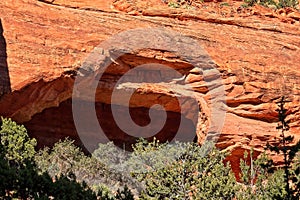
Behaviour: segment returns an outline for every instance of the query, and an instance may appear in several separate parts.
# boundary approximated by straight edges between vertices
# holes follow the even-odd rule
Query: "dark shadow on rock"
[[[0,97],[3,95],[11,92],[11,86],[9,74],[7,61],[6,42],[3,33],[4,32],[1,20],[0,18]]]

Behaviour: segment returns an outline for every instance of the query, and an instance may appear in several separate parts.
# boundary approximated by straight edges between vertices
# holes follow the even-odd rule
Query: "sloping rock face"
[[[1,97],[2,95],[10,92],[10,82],[8,69],[7,62],[6,44],[5,37],[4,39],[3,33],[3,29],[2,24],[0,19],[0,75],[1,73],[0,80],[0,93]]]
[[[259,7],[244,10],[240,6],[243,2],[231,2],[229,7],[214,3],[204,3],[190,10],[184,9],[171,9],[160,0],[142,1],[86,1],[76,0],[72,1],[56,0],[52,1],[18,0],[7,0],[0,3],[0,73],[0,115],[12,118],[27,127],[31,135],[37,138],[39,147],[50,145],[67,136],[75,139],[77,144],[90,151],[96,147],[96,142],[111,140],[120,146],[130,147],[137,137],[152,138],[151,131],[155,130],[150,127],[139,135],[129,135],[125,130],[134,132],[130,123],[122,129],[116,121],[112,108],[122,116],[129,112],[134,123],[146,129],[148,124],[166,114],[165,123],[155,136],[162,141],[172,140],[177,137],[180,123],[187,125],[179,139],[192,140],[197,133],[199,144],[211,136],[209,132],[214,123],[211,109],[214,89],[223,88],[225,96],[219,107],[223,111],[222,129],[216,131],[221,133],[217,141],[217,147],[231,149],[232,153],[229,157],[234,169],[238,169],[239,159],[243,156],[243,152],[253,147],[257,156],[263,149],[267,142],[277,145],[279,134],[275,129],[277,122],[276,103],[282,95],[287,97],[288,118],[291,122],[290,134],[294,135],[296,139],[300,139],[300,71],[300,43],[299,12],[292,9],[276,11]],[[121,48],[111,48],[113,53],[123,53],[119,57],[95,47],[119,33],[137,28],[163,28],[167,31],[173,31],[192,38],[204,50],[199,54],[204,64],[199,67],[190,61],[198,56],[187,59],[163,48],[148,48],[123,52]],[[98,138],[96,129],[87,129],[84,138],[78,131],[72,102],[80,102],[75,104],[81,112],[83,121],[90,121],[90,117],[84,108],[92,103],[96,111],[96,117],[105,135]],[[101,80],[97,84],[95,94],[91,91],[87,98],[74,95],[73,90],[77,73],[82,77],[88,77],[83,85],[85,88],[95,80]],[[87,58],[97,50],[101,59],[96,60],[92,70],[98,72],[92,76],[88,74],[90,68],[86,68]],[[124,93],[117,97],[115,102],[111,100],[115,87]],[[161,41],[152,35],[147,38],[148,43],[157,44]],[[118,81],[134,68],[132,73],[118,87]],[[123,101],[128,91],[134,91],[128,103]],[[105,72],[97,71],[108,60],[108,67]],[[211,81],[220,79],[222,84],[210,85]],[[216,69],[219,74],[209,75],[210,69]],[[168,37],[171,41],[166,47],[174,45],[172,37]],[[125,38],[120,45],[133,40]],[[181,40],[179,44],[186,45],[191,43]],[[152,63],[169,67],[153,67]],[[164,109],[153,106],[160,104]],[[138,70],[139,65],[147,66]]]

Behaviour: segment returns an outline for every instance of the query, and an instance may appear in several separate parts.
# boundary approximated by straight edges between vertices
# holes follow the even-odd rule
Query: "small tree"
[[[285,189],[287,193],[285,199],[298,199],[297,189],[293,188],[296,186],[290,186],[290,181],[294,182],[293,181],[296,177],[291,174],[290,171],[291,170],[293,161],[296,155],[300,148],[300,142],[299,140],[296,144],[292,144],[294,139],[294,137],[289,135],[286,135],[286,133],[289,129],[289,121],[285,118],[287,118],[287,109],[284,108],[285,104],[285,97],[282,97],[279,102],[277,111],[278,113],[278,118],[279,122],[276,128],[280,130],[281,134],[280,137],[281,137],[279,146],[273,146],[269,144],[267,144],[267,148],[277,153],[278,154],[283,154],[284,171],[284,175]]]
[[[75,175],[77,180],[86,182],[91,185],[91,184],[95,184],[98,182],[103,182],[108,178],[109,174],[105,166],[101,163],[95,158],[84,154],[82,150],[74,144],[74,140],[70,140],[69,138],[65,138],[65,139],[56,143],[51,149],[47,147],[39,151],[38,152],[35,157],[35,161],[40,171],[49,173],[53,177],[57,176],[58,177],[62,175],[66,176],[71,173]]]
[[[262,199],[267,200],[274,200],[276,199],[281,200],[286,194],[283,183],[284,179],[283,172],[281,169],[276,171],[270,170],[273,163],[267,156],[265,153],[261,154],[255,161],[253,158],[253,151],[251,148],[249,155],[246,151],[243,160],[242,158],[240,162],[241,172],[241,182],[242,186],[240,190],[237,195],[237,199],[250,200]],[[250,156],[250,163],[247,163],[246,160]]]
[[[69,174],[65,176],[55,177],[55,183],[47,172],[41,173],[37,168],[34,159],[36,140],[29,137],[24,126],[18,125],[10,119],[2,118],[2,124],[0,132],[0,199],[49,199],[51,196],[51,199],[97,199],[96,194],[84,183],[77,182],[76,177]]]
[[[28,136],[26,128],[22,125],[19,125],[15,122],[10,119],[8,119],[1,117],[2,123],[0,133],[0,137],[1,143],[5,156],[8,160],[12,160],[20,163],[27,159],[33,159],[35,152],[36,154],[35,147],[37,143],[35,139],[32,139]]]

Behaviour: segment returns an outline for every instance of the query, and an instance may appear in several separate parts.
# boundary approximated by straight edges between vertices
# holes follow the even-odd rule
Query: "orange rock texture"
[[[277,123],[276,103],[282,95],[287,97],[288,118],[291,126],[289,133],[300,140],[300,13],[295,9],[281,9],[276,11],[258,6],[244,8],[241,1],[195,3],[189,7],[173,8],[160,0],[143,1],[115,0],[106,1],[62,0],[6,0],[0,2],[0,115],[12,118],[27,127],[31,135],[38,138],[39,147],[52,144],[62,138],[68,136],[76,140],[78,144],[89,150],[96,147],[93,133],[88,136],[92,146],[82,145],[76,130],[72,113],[72,93],[77,70],[82,66],[89,55],[102,42],[119,33],[137,28],[163,28],[192,38],[205,50],[204,63],[211,65],[220,72],[225,98],[222,107],[225,113],[224,124],[217,142],[217,147],[231,149],[232,155],[228,158],[236,170],[244,151],[253,147],[256,154],[262,152],[267,142],[275,144],[279,142],[279,134],[275,127]],[[95,104],[98,119],[108,139],[119,145],[133,143],[137,136],[129,136],[119,129],[113,118],[110,108],[112,91],[119,79],[131,69],[143,64],[157,63],[178,71],[184,76],[182,80],[172,78],[181,78],[162,69],[154,70],[149,66],[146,71],[135,72],[131,77],[138,77],[143,81],[139,83],[129,82],[123,84],[121,90],[135,89],[129,105],[131,115],[136,125],[145,126],[151,121],[146,110],[155,104],[161,104],[167,112],[165,127],[155,136],[164,141],[173,139],[178,131],[178,124],[181,118],[191,126],[183,132],[192,137],[197,133],[200,144],[206,138],[208,127],[214,123],[209,110],[211,97],[207,83],[203,78],[203,71],[170,52],[163,49],[147,49],[128,52],[115,60],[113,56],[104,54],[104,59],[110,59],[111,63],[102,77],[96,91]],[[193,111],[197,107],[199,113],[187,112],[182,113],[177,97],[184,99],[184,108]],[[116,105],[119,113],[125,113],[126,106],[120,98]],[[149,43],[160,41],[152,35],[147,38]],[[193,97],[185,92],[193,90]],[[161,79],[154,81],[158,72]],[[153,116],[160,116],[159,110]],[[141,132],[141,137],[149,137]],[[86,103],[87,99],[79,99]]]

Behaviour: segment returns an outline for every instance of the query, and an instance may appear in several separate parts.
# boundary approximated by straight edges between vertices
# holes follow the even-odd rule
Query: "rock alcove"
[[[288,97],[289,101],[286,105],[291,128],[289,134],[294,135],[296,140],[300,139],[299,132],[300,128],[299,87],[299,65],[300,61],[299,52],[299,29],[295,24],[299,22],[299,18],[293,10],[281,10],[287,13],[285,17],[280,13],[275,13],[258,6],[252,9],[244,9],[242,13],[236,13],[232,18],[232,10],[227,5],[220,8],[218,4],[207,2],[208,6],[198,10],[174,9],[170,8],[159,0],[150,0],[145,7],[145,1],[128,1],[127,7],[123,5],[122,1],[79,1],[73,2],[57,1],[47,4],[37,1],[7,0],[0,4],[2,28],[0,47],[1,94],[0,101],[0,114],[5,117],[9,117],[21,124],[25,124],[31,133],[40,138],[39,145],[51,144],[58,139],[68,135],[57,135],[67,131],[54,131],[54,126],[38,126],[38,118],[44,124],[56,120],[63,120],[71,115],[61,107],[71,99],[75,72],[92,50],[103,41],[120,32],[140,27],[156,28],[163,27],[170,30],[174,30],[193,38],[206,50],[217,65],[217,69],[221,72],[226,95],[226,115],[223,129],[217,143],[218,148],[231,150],[232,154],[229,158],[235,171],[235,165],[243,155],[244,150],[253,147],[256,152],[262,152],[267,142],[274,143],[279,141],[279,134],[276,130],[277,115],[276,111],[276,102],[283,95]],[[203,83],[200,75],[180,59],[166,51],[148,51],[136,52],[126,56],[132,57],[130,65],[137,66],[132,63],[144,63],[147,59],[155,63],[167,64],[183,74],[187,73],[186,83],[203,95],[208,91]],[[164,102],[174,98],[174,94],[161,85],[160,88],[147,85],[134,94],[145,98],[155,94],[160,95]],[[198,124],[203,124],[203,131],[207,127],[210,117],[206,111],[205,104],[207,100],[204,95],[199,99],[201,111],[197,119],[205,123],[196,123],[196,131],[200,137],[206,135],[201,133],[202,127]],[[117,73],[118,64],[106,76],[109,85],[109,78],[117,80],[122,73]],[[56,115],[52,115],[53,119],[41,116],[57,108]],[[106,99],[96,102],[110,105],[110,101]],[[233,2],[232,6],[236,8],[240,7],[240,2]],[[76,138],[76,132],[70,132],[70,137]],[[131,107],[150,108],[139,104]],[[166,109],[170,112],[180,113],[179,111]],[[155,44],[155,37],[148,39]],[[224,11],[230,14],[224,17]],[[45,132],[38,132],[39,127]],[[192,118],[184,114],[188,120]],[[144,103],[146,99],[141,98]],[[77,141],[80,145],[79,137]]]
[[[82,96],[78,97],[73,95],[58,104],[33,115],[30,119],[24,123],[32,137],[38,138],[38,147],[51,146],[59,140],[68,137],[75,140],[75,143],[87,151],[91,152],[96,148],[99,142],[103,142],[112,141],[120,147],[130,149],[132,145],[140,137],[146,138],[150,140],[154,137],[162,141],[193,141],[197,134],[197,132],[205,134],[207,122],[207,117],[203,112],[199,112],[202,108],[200,103],[195,95],[199,91],[195,91],[191,86],[187,87],[186,77],[191,74],[200,80],[204,79],[201,70],[197,70],[190,64],[181,60],[176,57],[167,61],[129,54],[125,54],[120,57],[107,68],[100,78],[93,98]],[[92,106],[96,113],[97,121],[102,129],[103,134],[89,124],[91,117],[89,111],[85,106]],[[80,113],[79,117],[82,123],[88,124],[83,131],[79,134],[74,121],[74,108]],[[89,91],[90,77],[85,77],[85,83],[81,86],[86,94],[93,94],[93,91]],[[132,123],[120,122],[126,125],[121,127],[115,122],[126,116],[129,111],[130,117],[125,119]],[[131,123],[135,124],[141,128],[140,132],[132,131]],[[76,76],[72,76],[66,79],[61,79],[62,82],[74,82]],[[203,93],[207,93],[207,87],[203,86],[201,90]],[[113,116],[112,107],[119,117]],[[114,100],[112,100],[114,89],[116,90]],[[160,128],[156,127],[155,123],[159,124]],[[154,52],[150,49],[148,54]],[[98,75],[93,74],[93,79]],[[68,95],[72,95],[69,91]],[[153,105],[154,109],[150,109]]]

